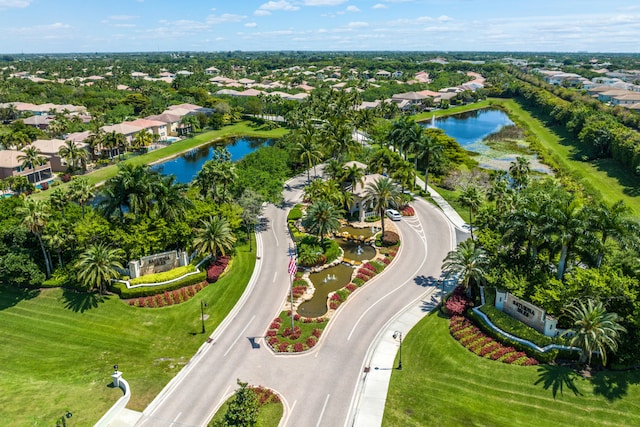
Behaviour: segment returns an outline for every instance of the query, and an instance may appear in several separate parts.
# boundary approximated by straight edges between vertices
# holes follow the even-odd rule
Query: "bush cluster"
[[[413,207],[406,205],[400,212],[402,216],[413,216],[415,215],[415,211]]]
[[[470,351],[479,356],[488,359],[501,361],[505,363],[519,365],[528,366],[540,364],[537,359],[527,356],[526,352],[518,351],[513,347],[505,346],[486,335],[478,328],[472,324],[469,320],[461,316],[456,315],[451,318],[449,327],[451,335],[462,345]]]
[[[150,296],[142,296],[130,299],[126,302],[131,306],[153,308],[157,308],[181,303],[189,300],[209,284],[206,280],[193,286],[189,286],[171,291],[165,291],[161,293]]]
[[[445,303],[445,308],[447,313],[452,316],[454,315],[459,316],[463,315],[467,310],[469,308],[473,305],[472,301],[468,298],[464,289],[462,286],[457,286],[452,293],[447,299]]]
[[[223,273],[227,267],[229,262],[230,258],[229,256],[219,256],[209,267],[207,270],[207,280],[210,284],[216,282]]]
[[[186,274],[196,271],[196,267],[190,264],[185,266],[175,268],[168,271],[142,276],[129,280],[130,285],[149,284],[160,283],[172,280],[180,277]]]
[[[266,341],[274,352],[303,352],[315,346],[322,333],[324,326],[326,326],[327,320],[323,318],[318,318],[314,319],[308,318],[304,318],[297,314],[294,315],[294,322],[299,322],[303,324],[315,323],[321,325],[321,327],[311,329],[310,325],[304,327],[294,323],[294,330],[291,329],[290,316],[290,312],[283,312],[280,317],[275,318],[270,325],[266,335]]]
[[[396,233],[391,231],[385,230],[385,232],[381,239],[381,241],[382,245],[387,246],[391,246],[396,245],[399,241],[399,235]]]
[[[165,285],[151,286],[146,286],[128,289],[124,283],[115,282],[111,284],[111,290],[119,295],[122,299],[126,299],[150,296],[162,293],[166,291],[170,291],[184,287],[194,285],[206,281],[206,272],[203,271]]]
[[[271,389],[260,386],[251,386],[250,388],[255,394],[259,404],[261,406],[272,403],[279,403],[281,400],[278,394],[277,394]]]

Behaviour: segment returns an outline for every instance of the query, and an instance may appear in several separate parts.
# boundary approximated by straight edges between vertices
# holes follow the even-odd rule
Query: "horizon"
[[[118,0],[98,3],[67,0],[40,3],[36,0],[0,0],[0,11],[3,15],[3,32],[8,36],[0,41],[0,52],[6,55],[29,54],[38,55],[83,53],[240,52],[281,52],[285,51],[328,52],[437,52],[574,53],[595,54],[640,53],[640,6],[627,0],[613,0],[605,3],[593,0],[555,2],[544,0],[522,4],[500,0],[489,0],[482,3],[470,0],[380,0],[373,2],[362,0],[250,0],[228,4],[185,0],[180,5],[164,0]]]

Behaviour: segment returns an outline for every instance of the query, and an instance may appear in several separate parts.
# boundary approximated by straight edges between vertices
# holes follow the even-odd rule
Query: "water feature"
[[[311,299],[302,303],[297,309],[297,313],[306,317],[319,317],[324,315],[327,311],[327,298],[328,294],[341,288],[350,282],[354,269],[348,265],[342,264],[337,265],[309,275],[309,278],[315,287],[315,291]]]
[[[347,261],[357,261],[361,262],[365,260],[373,259],[376,255],[376,250],[372,246],[356,241],[349,239],[346,240],[342,238],[336,238],[334,239],[343,250],[344,252],[344,259]]]
[[[347,233],[354,238],[359,238],[361,235],[364,240],[369,238],[379,231],[379,228],[373,226],[365,228],[358,228],[348,225],[344,225],[339,228],[338,233],[341,234],[346,232]]]
[[[184,153],[177,157],[152,166],[152,169],[160,171],[163,175],[175,175],[178,182],[183,183],[187,183],[191,182],[206,161],[210,160],[213,156],[216,147],[221,145],[225,146],[231,155],[231,161],[237,161],[262,146],[270,143],[271,140],[252,138],[238,138],[225,141],[219,141],[196,148]]]

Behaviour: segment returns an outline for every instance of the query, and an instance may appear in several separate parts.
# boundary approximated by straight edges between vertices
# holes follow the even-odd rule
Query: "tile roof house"
[[[181,116],[176,114],[172,114],[171,112],[166,112],[158,115],[154,115],[146,117],[146,119],[160,122],[165,123],[169,134],[175,134],[178,126],[181,120]]]
[[[50,161],[48,161],[44,164],[33,169],[22,169],[22,163],[19,159],[24,153],[23,151],[13,150],[0,150],[0,179],[20,175],[27,177],[30,183],[34,184],[45,181],[50,181],[53,177]]]
[[[168,134],[167,130],[167,126],[166,122],[149,119],[136,119],[136,120],[125,122],[123,123],[132,126],[137,126],[142,129],[146,129],[153,134],[158,135],[158,139],[162,141],[166,141]]]
[[[45,157],[49,160],[52,172],[62,172],[67,170],[68,165],[64,159],[58,154],[60,149],[61,148],[66,146],[65,140],[59,139],[44,140],[40,140],[33,141],[31,145],[39,150],[42,154]],[[81,148],[85,148],[89,147],[86,143],[80,142],[76,144]]]

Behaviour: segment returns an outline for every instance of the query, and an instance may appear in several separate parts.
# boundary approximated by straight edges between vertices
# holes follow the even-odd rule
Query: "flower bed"
[[[402,216],[413,216],[415,215],[415,211],[413,207],[406,205],[400,212]]]
[[[505,346],[486,335],[475,326],[467,319],[461,316],[457,315],[451,318],[449,326],[451,335],[462,345],[470,351],[479,356],[488,359],[500,361],[504,363],[527,366],[536,365],[539,363],[536,359],[528,357],[526,353],[518,351],[512,347]]]
[[[294,330],[291,329],[291,311],[285,311],[272,321],[266,334],[266,341],[274,352],[282,353],[291,352],[302,352],[308,350],[316,345],[328,321],[327,319],[323,318],[312,319],[303,317],[297,314],[294,315]]]
[[[161,293],[150,296],[141,296],[137,298],[128,299],[127,302],[129,306],[152,308],[158,308],[186,302],[208,285],[208,281],[204,281],[195,285],[188,286],[170,291],[165,291]]]

